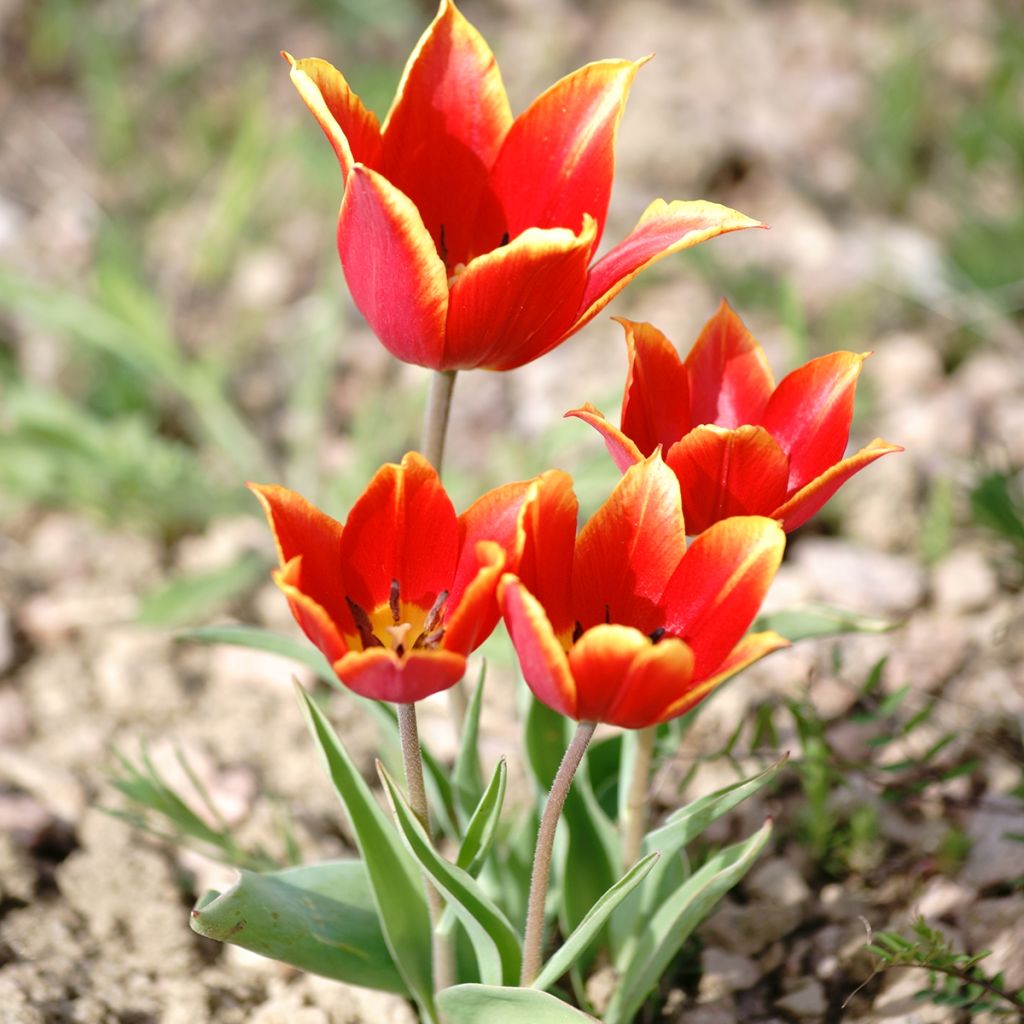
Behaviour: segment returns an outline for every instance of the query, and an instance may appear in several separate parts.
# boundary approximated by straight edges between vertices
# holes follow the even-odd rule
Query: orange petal
[[[774,388],[774,379],[764,351],[742,321],[723,298],[718,310],[705,325],[685,361],[690,387],[690,417],[692,425],[713,424],[730,428],[759,422]]]
[[[834,493],[853,475],[878,458],[886,454],[903,451],[901,446],[890,444],[877,437],[870,444],[853,455],[832,466],[798,491],[772,513],[772,518],[783,520],[784,529],[788,532],[794,530],[813,516]]]
[[[763,226],[757,221],[726,207],[704,201],[675,201],[668,203],[660,199],[654,201],[643,214],[632,232],[592,267],[578,317],[568,333],[573,333],[587,323],[602,309],[642,270],[663,257],[690,247],[725,233],[745,228]]]
[[[842,458],[847,444],[853,412],[856,384],[866,353],[837,352],[811,361],[786,376],[780,383],[769,401],[760,422],[769,431],[790,458],[789,491],[793,492],[813,480]]]
[[[389,601],[393,579],[399,582],[401,602],[411,603],[425,611],[431,608],[438,595],[451,587],[458,556],[458,527],[455,512],[434,468],[418,453],[408,453],[400,465],[387,464],[378,471],[351,510],[343,536],[342,556],[345,567],[346,595],[368,613]]]
[[[320,603],[304,591],[303,571],[305,560],[302,555],[296,555],[280,569],[273,572],[272,577],[286,597],[293,616],[309,640],[332,662],[345,655],[349,649],[343,633],[347,631],[353,635],[355,631],[348,608],[344,610],[344,619],[340,620],[333,618]],[[341,594],[340,574],[336,582],[336,593]]]
[[[418,42],[407,64],[392,108],[385,120],[380,170],[392,183],[412,199],[448,268],[498,247],[506,230],[505,217],[490,182],[490,171],[511,124],[512,115],[496,61],[486,42],[449,0],[444,0],[435,19]]]
[[[499,579],[506,565],[506,556],[500,545],[491,541],[481,541],[475,544],[470,558],[464,551],[460,561],[460,571],[465,563],[476,569],[457,593],[454,586],[444,614],[443,648],[465,655],[476,649],[493,631],[500,617],[496,594]]]
[[[557,639],[543,607],[518,578],[511,574],[505,574],[500,582],[498,594],[504,620],[518,658],[524,678],[538,700],[557,711],[570,717],[576,718],[576,689],[565,650]]]
[[[776,650],[790,646],[790,642],[772,630],[743,637],[721,665],[716,674],[699,682],[686,692],[674,703],[668,706],[659,721],[667,721],[685,713],[706,697],[722,683],[753,663]]]
[[[636,627],[643,633],[650,633],[662,624],[658,607],[662,593],[679,564],[685,548],[685,534],[678,482],[658,454],[628,469],[609,497],[584,527],[577,540],[572,583],[572,605],[576,620],[586,629],[601,623],[612,622]]]
[[[621,426],[624,433],[633,439],[640,451],[649,456],[660,443],[666,449],[685,434],[691,427],[689,390],[686,371],[676,349],[663,333],[650,324],[619,320],[625,331],[629,362],[622,407]]]
[[[626,728],[639,729],[667,720],[667,709],[678,703],[693,685],[694,656],[688,645],[683,641],[673,638],[666,638],[655,644],[649,643],[634,659],[614,701],[607,711],[603,721]]]
[[[665,460],[679,480],[687,532],[692,535],[699,534],[716,522],[734,515],[771,515],[786,496],[789,465],[785,454],[764,428],[750,426],[728,429],[715,426],[701,426],[691,431],[668,450]]]
[[[785,534],[777,522],[763,517],[732,517],[715,524],[694,540],[665,591],[665,624],[667,632],[686,641],[693,650],[695,658],[694,678],[701,679],[715,674],[755,617],[781,561],[785,545]]]
[[[358,694],[367,698],[395,703],[412,703],[451,687],[465,675],[466,659],[460,654],[443,650],[414,650],[401,657],[386,648],[371,648],[363,651],[349,653],[334,664],[334,670],[343,683]]]
[[[625,435],[619,428],[614,426],[599,410],[590,403],[586,403],[581,408],[565,412],[564,417],[576,417],[591,425],[602,435],[607,449],[620,471],[623,472],[635,463],[643,461],[644,455],[633,440]]]
[[[381,141],[379,122],[375,114],[367,110],[358,96],[353,92],[340,72],[326,61],[316,58],[296,60],[288,53],[282,53],[291,66],[290,77],[301,97],[322,128],[334,150],[345,180],[356,161],[374,167],[380,155]]]
[[[524,364],[547,352],[561,338],[576,312],[584,287],[595,223],[588,218],[579,237],[565,229],[529,229],[507,245],[476,259],[457,275],[451,289],[444,358],[446,368],[508,370]]]
[[[513,238],[529,227],[578,229],[587,213],[598,222],[593,244],[598,244],[604,226],[614,173],[614,146],[617,129],[633,79],[642,62],[610,60],[590,63],[560,80],[543,93],[514,121],[495,164],[493,179],[505,211],[509,231]]]
[[[636,628],[616,624],[601,624],[586,630],[569,651],[568,659],[578,697],[574,719],[587,721],[608,722],[608,712],[615,704],[636,660],[653,647],[650,638]]]
[[[353,299],[382,343],[400,360],[441,370],[448,302],[447,275],[417,210],[408,198],[377,173],[357,164],[350,174],[338,221],[338,250]]]

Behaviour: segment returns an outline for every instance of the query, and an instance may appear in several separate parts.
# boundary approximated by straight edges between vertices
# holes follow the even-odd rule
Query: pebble
[[[926,972],[916,969],[886,971],[881,993],[876,999],[873,1007],[877,1019],[885,1024],[950,1024],[949,1008],[916,999],[916,994],[927,986]]]
[[[702,972],[699,997],[701,1002],[713,1002],[727,995],[753,987],[761,978],[761,970],[756,962],[750,957],[714,947],[703,950],[701,958]]]
[[[982,806],[975,812],[967,830],[969,837],[973,844],[960,877],[963,882],[979,889],[994,885],[1005,884],[1021,876],[1023,868],[1022,844],[1011,836],[1024,834],[1024,811],[1012,811]]]
[[[932,588],[934,601],[937,608],[953,616],[977,611],[988,606],[996,596],[999,585],[995,570],[982,552],[975,548],[959,546],[934,566],[932,573]]]
[[[801,1019],[812,1019],[821,1020],[827,1007],[827,1002],[823,985],[816,979],[808,979],[790,993],[776,1001],[777,1007]]]
[[[752,899],[788,907],[801,907],[810,899],[811,891],[801,873],[784,858],[776,857],[757,864],[746,880],[745,887]]]

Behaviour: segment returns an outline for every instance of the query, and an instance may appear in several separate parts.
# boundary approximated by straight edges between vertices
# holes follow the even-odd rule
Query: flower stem
[[[410,806],[426,832],[430,836],[429,813],[425,788],[416,714],[415,703],[401,703],[397,705],[400,743]],[[438,927],[445,905],[440,894],[431,882],[425,878],[427,900],[433,931],[432,945],[434,990],[439,991],[454,984],[454,961],[452,945],[447,936],[440,933]]]
[[[433,372],[431,379],[424,418],[421,445],[421,452],[440,474],[443,459],[448,422],[457,370],[438,370]]]
[[[574,776],[596,728],[596,722],[579,722],[553,780],[541,818],[534,858],[529,895],[520,983],[524,987],[529,986],[539,973],[543,947],[544,911],[550,873],[551,858],[557,825]]]
[[[627,869],[639,859],[648,816],[650,771],[657,730],[656,725],[636,731],[632,768],[626,804],[624,810],[622,849],[623,868]]]

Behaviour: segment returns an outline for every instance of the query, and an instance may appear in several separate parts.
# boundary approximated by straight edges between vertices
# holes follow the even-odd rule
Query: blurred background
[[[331,151],[290,84],[279,50],[332,60],[376,113],[385,114],[406,57],[436,8],[409,0],[177,0],[0,0],[0,953],[0,1021],[290,1021],[407,1020],[400,1005],[359,1010],[359,997],[201,944],[187,931],[186,908],[216,873],[210,864],[145,840],[95,808],[118,805],[109,773],[144,740],[167,778],[182,778],[180,748],[227,819],[272,848],[282,801],[289,803],[291,839],[307,858],[343,851],[347,838],[288,691],[290,663],[266,654],[174,642],[175,629],[231,620],[292,632],[285,604],[266,580],[272,546],[244,480],[286,482],[341,518],[376,467],[417,445],[427,372],[391,360],[350,305],[333,244],[341,184]],[[796,768],[774,800],[784,826],[769,868],[706,928],[660,1020],[955,1020],[960,1011],[913,1001],[924,975],[881,973],[844,1004],[871,972],[863,927],[905,928],[920,911],[960,950],[990,948],[1010,987],[1024,986],[1022,723],[1024,719],[1024,11],[1016,1],[638,0],[467,0],[459,6],[494,47],[516,113],[552,82],[589,59],[657,55],[638,75],[622,126],[606,247],[627,233],[651,198],[711,198],[771,224],[662,261],[634,282],[608,313],[654,322],[685,352],[724,295],[766,346],[777,376],[831,349],[873,350],[858,395],[855,441],[881,436],[908,449],[869,468],[793,539],[773,602],[780,608],[816,600],[901,624],[896,632],[812,644],[774,659],[715,697],[658,789],[666,806],[727,780],[736,759],[789,748]],[[594,508],[616,477],[595,432],[560,415],[587,400],[616,413],[626,361],[620,328],[604,316],[539,363],[508,374],[464,373],[457,384],[445,479],[459,509],[488,487],[556,465],[573,472],[585,508]],[[512,662],[500,638],[489,644],[500,707],[514,707]],[[769,935],[749,937],[783,878],[790,907]],[[493,709],[489,756],[514,751],[515,735]],[[426,730],[442,758],[455,744],[441,706]],[[354,720],[351,740],[368,758],[374,744]]]

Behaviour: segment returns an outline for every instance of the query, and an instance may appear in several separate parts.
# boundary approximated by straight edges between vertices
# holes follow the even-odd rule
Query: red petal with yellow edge
[[[538,97],[513,123],[495,164],[493,178],[496,191],[503,204],[512,238],[532,226],[544,228],[562,227],[577,231],[586,213],[598,222],[593,246],[599,242],[605,222],[614,172],[614,146],[616,133],[630,88],[641,62],[610,60],[591,63],[560,80]]]
[[[572,718],[576,717],[576,689],[565,650],[557,639],[543,607],[518,578],[511,574],[504,574],[499,585],[498,596],[505,623],[517,655],[524,678],[538,700],[555,710]]]
[[[619,319],[625,331],[629,364],[622,405],[621,428],[645,455],[650,455],[659,444],[666,449],[685,434],[691,427],[689,390],[686,370],[675,348],[662,332],[648,323],[638,323]]]
[[[789,462],[780,447],[764,428],[747,426],[732,430],[714,426],[702,426],[693,430],[668,450],[664,460],[678,477],[682,498],[687,532],[692,535],[700,534],[714,523],[732,515],[770,515],[786,499]]]
[[[643,214],[632,232],[592,267],[577,320],[568,333],[573,333],[587,323],[602,309],[642,270],[663,257],[690,247],[722,234],[750,227],[764,227],[760,223],[732,209],[705,201],[675,201],[668,203],[660,199],[654,201]]]
[[[408,198],[377,173],[357,164],[350,173],[338,221],[338,250],[353,299],[384,346],[399,359],[434,369],[441,368],[448,300],[447,274],[416,208]]]
[[[799,490],[772,513],[772,518],[781,519],[787,532],[799,527],[818,511],[823,505],[848,479],[875,460],[886,454],[903,451],[901,446],[890,444],[877,437],[868,446],[833,466]]]
[[[479,33],[450,2],[445,2],[410,56],[391,110],[384,123],[380,171],[414,202],[449,269],[499,245],[506,228],[503,210],[491,186],[490,172],[513,119],[495,57]]]
[[[715,674],[755,617],[781,561],[785,545],[785,534],[777,522],[763,517],[732,517],[712,526],[693,541],[665,592],[665,626],[668,633],[687,641],[695,656],[695,678],[700,679]]]
[[[367,698],[395,703],[412,703],[449,688],[465,675],[466,659],[459,654],[445,650],[429,651],[414,650],[401,657],[383,648],[371,648],[364,651],[350,653],[332,665],[340,680],[354,692]]]
[[[609,709],[616,703],[621,689],[636,660],[652,649],[650,637],[630,626],[601,624],[585,631],[569,651],[568,662],[576,685],[577,699],[576,712],[571,716],[581,721],[607,722]]]
[[[380,125],[375,114],[367,110],[358,96],[353,92],[340,72],[326,61],[316,58],[296,60],[288,53],[282,53],[291,66],[290,77],[301,97],[322,128],[335,152],[345,180],[356,162],[376,167],[381,147]]]
[[[774,389],[774,379],[763,348],[724,299],[714,316],[706,323],[685,361],[690,387],[690,425],[713,424],[730,428],[759,422]]]
[[[506,556],[500,545],[491,541],[479,541],[472,555],[468,559],[465,552],[460,560],[460,571],[464,561],[475,567],[475,572],[453,602],[450,597],[444,616],[443,648],[465,655],[476,649],[493,631],[500,617],[496,594],[498,583],[506,564]]]
[[[321,605],[303,589],[303,571],[306,560],[300,555],[296,555],[279,571],[274,571],[272,575],[275,582],[287,598],[291,612],[309,640],[332,662],[345,655],[349,649],[343,634],[346,630],[354,633],[354,625],[346,607],[344,620],[334,620]],[[336,585],[340,594],[340,575]]]
[[[345,567],[345,594],[368,613],[389,601],[393,579],[399,582],[401,601],[411,603],[427,612],[439,594],[452,585],[458,558],[458,527],[455,512],[434,468],[418,453],[407,453],[400,465],[386,464],[376,474],[352,508],[343,535],[342,556]]]
[[[678,482],[658,454],[628,469],[610,496],[583,528],[576,543],[572,583],[572,606],[575,617],[585,630],[602,623],[611,622],[635,627],[646,634],[662,625],[658,607],[663,591],[676,570],[685,549],[685,533]]]
[[[866,353],[837,352],[811,361],[786,376],[774,392],[760,421],[790,457],[789,491],[793,492],[813,480],[842,458],[847,444],[853,412],[856,384]]]
[[[633,662],[619,689],[618,695],[607,711],[603,720],[610,724],[633,729],[643,728],[664,720],[667,709],[677,702],[693,685],[694,657],[687,643],[674,638],[666,638],[641,650]]]
[[[706,697],[721,684],[751,664],[776,650],[790,646],[790,642],[772,630],[743,637],[721,665],[714,675],[697,683],[674,703],[668,706],[659,722],[667,721],[685,713]]]
[[[607,449],[620,471],[624,472],[632,465],[643,460],[645,457],[633,440],[625,435],[619,428],[614,426],[604,415],[590,403],[586,403],[583,407],[565,412],[564,417],[576,417],[591,425],[602,435]]]
[[[443,364],[445,368],[509,370],[531,361],[548,351],[561,338],[574,317],[584,287],[595,223],[588,218],[579,237],[566,229],[529,229],[509,244],[476,259],[458,274],[451,288]]]

